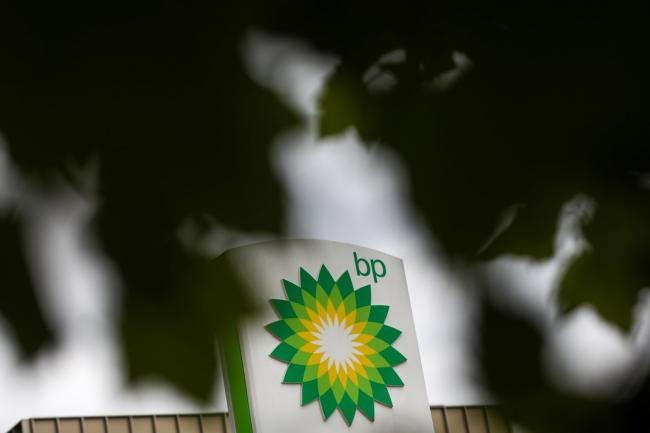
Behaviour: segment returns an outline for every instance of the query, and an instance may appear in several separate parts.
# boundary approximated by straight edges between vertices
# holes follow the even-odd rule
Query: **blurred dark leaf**
[[[488,302],[484,302],[482,311],[480,356],[485,384],[501,404],[508,418],[529,428],[535,433],[620,433],[620,415],[610,402],[571,396],[557,389],[548,379],[542,364],[543,338],[539,331],[526,320],[500,310]]]
[[[341,133],[354,125],[364,138],[372,137],[376,126],[372,123],[377,121],[375,112],[371,111],[374,107],[359,71],[346,71],[345,66],[339,66],[329,79],[320,105],[323,113],[320,119],[320,136],[326,136]]]
[[[354,125],[362,138],[368,141],[382,141],[393,147],[406,162],[412,179],[411,185],[413,198],[444,245],[451,253],[479,259],[479,253],[498,224],[501,216],[508,207],[526,203],[527,187],[539,194],[537,182],[519,166],[525,160],[517,158],[527,150],[514,142],[512,149],[487,145],[496,128],[501,125],[497,119],[489,119],[499,107],[500,101],[495,97],[487,101],[479,101],[485,84],[478,74],[471,73],[452,88],[442,94],[423,87],[421,81],[401,80],[399,86],[386,94],[372,95],[364,88],[360,72],[355,75],[341,65],[330,79],[322,104],[324,113],[321,125],[324,133],[335,133]],[[553,250],[553,236],[560,204],[571,196],[567,193],[563,195],[552,195],[548,190],[542,203],[522,207],[511,229],[515,233],[509,237],[503,236],[485,252],[493,256],[504,252],[530,254],[537,256],[549,255]]]
[[[275,136],[298,120],[274,95],[254,84],[243,69],[240,54],[242,35],[251,27],[296,36],[315,48],[339,56],[339,65],[328,80],[321,102],[321,135],[337,134],[353,126],[365,141],[386,144],[402,158],[411,176],[411,197],[448,253],[470,260],[487,260],[506,253],[542,258],[551,255],[560,206],[580,193],[593,198],[598,207],[584,231],[592,249],[574,263],[561,287],[560,300],[566,311],[583,302],[592,303],[605,318],[627,329],[639,289],[648,286],[648,195],[640,185],[650,171],[649,120],[650,60],[642,54],[649,46],[648,6],[626,1],[597,3],[413,1],[398,5],[367,1],[235,2],[152,0],[135,3],[122,0],[92,2],[18,0],[0,3],[0,91],[0,128],[19,170],[31,181],[47,185],[53,171],[76,181],[69,168],[96,159],[99,166],[97,230],[106,252],[115,263],[127,288],[121,326],[131,379],[159,374],[203,400],[211,394],[206,378],[215,374],[214,339],[222,323],[247,310],[243,295],[177,235],[185,221],[205,217],[246,230],[280,230],[283,198],[269,168],[268,146]],[[486,311],[484,333],[487,382],[524,421],[550,432],[574,427],[582,432],[596,403],[577,400],[547,385],[538,363],[541,340],[535,329],[516,319]],[[561,427],[525,410],[526,400],[532,406],[549,401],[567,423]],[[23,258],[15,228],[6,230],[9,240],[2,253]],[[500,365],[527,369],[512,378],[503,375]],[[384,54],[403,49],[405,58],[386,62]],[[373,70],[389,80],[380,87],[367,74]],[[26,348],[38,346],[39,338],[21,337]],[[21,318],[7,314],[8,321],[18,330]],[[509,211],[515,218],[499,233]],[[26,270],[15,281],[28,281]]]
[[[384,143],[403,158],[411,178],[412,198],[447,252],[471,260],[487,260],[507,253],[545,259],[553,254],[556,228],[562,204],[581,193],[597,202],[596,218],[585,230],[592,252],[577,261],[564,282],[561,297],[566,309],[584,302],[593,303],[606,319],[628,330],[639,290],[648,285],[647,189],[640,189],[641,178],[650,172],[649,113],[643,101],[650,92],[647,76],[650,62],[638,54],[650,46],[650,33],[646,25],[647,7],[624,2],[600,3],[589,8],[573,5],[490,2],[472,7],[462,2],[420,2],[410,11],[369,7],[363,26],[376,33],[332,37],[333,41],[376,39],[369,49],[378,56],[357,55],[355,42],[328,46],[342,56],[339,66],[328,80],[321,102],[321,132],[327,136],[353,126],[365,141]],[[393,77],[396,85],[375,93],[363,77],[378,66]],[[343,22],[335,31],[345,31],[357,17],[355,8],[337,3],[329,11]],[[398,47],[406,51],[404,62],[381,66],[379,56]],[[328,47],[324,29],[314,30],[314,44]],[[508,214],[515,217],[500,231]],[[373,27],[380,22],[385,29]]]
[[[601,316],[626,330],[630,330],[632,326],[633,310],[638,301],[641,289],[650,286],[650,225],[650,204],[647,198],[648,192],[640,188],[636,189],[622,187],[616,190],[616,185],[608,185],[612,190],[599,195],[600,199],[593,216],[585,228],[585,235],[590,244],[588,250],[579,257],[569,269],[560,287],[559,296],[560,306],[567,312],[584,303],[589,303],[595,306]]]
[[[123,1],[84,3],[29,0],[4,2],[0,7],[0,51],[4,57],[0,74],[0,130],[7,141],[11,157],[28,180],[47,188],[53,172],[62,173],[75,182],[68,168],[96,161],[99,167],[98,193],[100,205],[95,222],[103,248],[115,264],[126,287],[122,329],[130,379],[159,374],[203,401],[211,396],[215,367],[215,339],[222,322],[245,312],[245,301],[236,286],[224,284],[204,258],[197,258],[191,245],[182,245],[177,234],[186,220],[205,217],[242,230],[280,231],[282,224],[283,196],[271,171],[269,147],[278,133],[296,124],[299,119],[275,95],[253,83],[243,68],[240,43],[249,25],[249,4],[225,5],[210,1],[185,2],[161,0],[135,3]],[[198,299],[207,297],[212,301],[208,312]]]
[[[622,416],[622,423],[621,432],[645,432],[650,431],[650,420],[648,417],[648,409],[650,406],[650,379],[646,378],[634,391],[628,398],[621,402],[619,406]],[[645,370],[642,367],[641,371]]]
[[[646,9],[603,3],[590,9],[528,3],[501,9],[496,4],[470,10],[457,3],[428,22],[431,32],[421,32],[414,17],[412,32],[398,33],[384,49],[404,48],[407,59],[397,67],[382,68],[394,76],[395,85],[377,93],[363,80],[368,70],[376,66],[377,58],[370,61],[343,50],[340,64],[327,83],[322,99],[321,132],[327,136],[353,126],[365,141],[386,144],[404,160],[411,178],[412,198],[447,252],[468,260],[487,260],[505,254],[544,258],[553,255],[555,233],[562,205],[579,194],[589,196],[597,205],[592,219],[584,221],[584,235],[591,247],[571,265],[561,284],[558,298],[562,312],[590,302],[605,319],[629,331],[640,290],[650,285],[650,210],[647,175],[650,171],[650,113],[642,101],[650,94],[648,59],[635,55],[650,46]],[[498,399],[508,417],[535,433],[619,433],[647,431],[648,383],[626,400],[594,400],[566,394],[549,381],[542,366],[543,336],[527,320],[506,314],[485,303],[481,333],[481,361],[487,389]],[[455,66],[430,60],[454,57]],[[431,11],[445,2],[431,3]]]
[[[242,286],[242,281],[224,257],[212,261],[198,255],[187,259],[181,258],[170,266],[170,272],[164,276],[171,279],[171,290],[164,294],[151,294],[132,290],[128,292],[122,324],[123,335],[129,368],[129,378],[135,381],[157,376],[166,378],[194,397],[206,402],[213,398],[213,385],[216,380],[217,353],[215,344],[217,337],[227,324],[233,323],[240,315],[252,311],[245,295],[249,289]]]
[[[22,236],[23,232],[22,225],[13,211],[0,216],[0,263],[2,263],[2,270],[0,274],[0,313],[7,322],[17,341],[20,354],[30,359],[43,347],[53,344],[55,339],[52,330],[45,321],[35,293],[32,279],[29,273],[25,248]]]

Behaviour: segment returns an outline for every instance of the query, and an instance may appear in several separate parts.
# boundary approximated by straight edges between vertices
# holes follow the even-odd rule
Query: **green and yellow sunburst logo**
[[[281,341],[270,356],[288,364],[283,383],[301,384],[302,393],[301,404],[305,405],[318,399],[324,418],[328,419],[337,407],[348,425],[352,425],[357,409],[373,422],[375,417],[374,401],[392,408],[392,403],[388,388],[405,386],[393,367],[406,361],[405,357],[391,345],[402,332],[384,324],[390,307],[382,305],[371,305],[371,286],[367,285],[355,290],[348,271],[336,281],[323,265],[316,280],[306,271],[300,268],[300,286],[283,279],[283,284],[287,298],[270,300],[281,320],[268,324],[265,328]]]

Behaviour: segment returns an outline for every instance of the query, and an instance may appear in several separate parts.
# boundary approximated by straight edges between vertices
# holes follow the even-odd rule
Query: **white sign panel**
[[[377,432],[432,433],[433,429],[402,260],[389,255],[358,246],[326,241],[295,240],[268,242],[230,250],[221,259],[234,264],[260,308],[258,314],[241,323],[238,330],[225,339],[225,356],[228,372],[229,391],[238,433],[284,433]]]

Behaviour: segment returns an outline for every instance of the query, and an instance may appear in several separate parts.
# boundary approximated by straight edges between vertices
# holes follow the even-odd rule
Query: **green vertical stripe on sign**
[[[222,337],[222,346],[226,383],[226,388],[229,398],[231,415],[234,421],[236,433],[253,433],[252,422],[243,363],[239,336],[237,326],[233,324],[227,327]]]

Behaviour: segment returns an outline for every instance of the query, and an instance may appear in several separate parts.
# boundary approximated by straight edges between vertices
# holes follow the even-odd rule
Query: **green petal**
[[[304,379],[306,381],[316,381],[318,377],[317,375],[318,371],[318,365],[307,365],[305,370]]]
[[[366,306],[358,308],[357,307],[356,314],[356,321],[357,323],[361,322],[365,322],[367,321],[370,314],[370,306]]]
[[[333,394],[331,390],[330,390],[323,394],[320,398],[321,409],[325,419],[328,419],[335,410],[337,406],[336,401]]]
[[[346,393],[355,403],[358,402],[359,393],[359,389],[357,385],[355,385],[349,378],[348,381],[346,388]]]
[[[273,358],[286,363],[289,363],[295,354],[299,350],[283,342],[278,345],[273,351],[270,355]]]
[[[375,336],[385,325],[378,323],[368,322],[364,328],[362,332],[364,334]]]
[[[282,280],[286,295],[288,300],[302,304],[303,303],[302,294],[302,289],[298,286],[291,282],[287,280]]]
[[[346,312],[348,314],[357,309],[356,301],[356,298],[355,293],[352,293],[347,295],[343,301]]]
[[[295,334],[291,335],[291,336],[284,340],[285,343],[299,350],[308,343],[307,342],[307,341]]]
[[[366,366],[366,370],[370,381],[384,384],[384,380],[377,368],[367,367]]]
[[[322,286],[326,293],[330,293],[334,285],[334,279],[327,268],[323,265],[320,270],[318,278],[318,283]]]
[[[386,386],[372,381],[373,398],[378,402],[388,407],[393,407],[392,401],[389,394]]]
[[[334,285],[330,294],[329,300],[330,299],[334,307],[337,308],[341,303],[343,299],[340,293],[340,291],[337,285]]]
[[[308,330],[298,318],[291,318],[289,319],[284,319],[284,322],[296,333],[306,331]]]
[[[289,318],[296,318],[297,316],[289,301],[284,300],[272,299],[271,302],[277,313],[279,317],[284,319]]]
[[[373,364],[375,368],[382,368],[391,367],[392,365],[380,354],[374,354],[372,355],[367,355],[368,360]]]
[[[401,335],[401,331],[386,325],[384,325],[376,335],[376,337],[384,341],[389,344],[391,344]]]
[[[291,305],[294,312],[297,318],[302,319],[309,319],[309,315],[308,315],[305,307],[301,304],[296,303],[291,301]]]
[[[284,383],[302,383],[304,375],[305,366],[294,364],[289,364],[283,380]]]
[[[388,348],[380,353],[381,356],[393,366],[400,364],[406,361],[408,359],[402,355],[399,351],[392,347],[388,347]]]
[[[318,385],[318,389],[319,395],[323,395],[329,391],[331,387],[327,374],[325,374],[317,378]]]
[[[335,397],[337,404],[340,403],[345,393],[345,389],[338,378],[337,378],[331,386],[331,389]]]
[[[369,395],[372,395],[372,391],[371,382],[366,378],[360,375],[358,375],[359,388],[362,393],[365,393]]]
[[[383,383],[388,386],[393,386],[400,387],[404,386],[404,384],[400,377],[397,374],[393,368],[383,368],[378,370],[383,379]]]
[[[318,283],[316,290],[316,298],[318,302],[323,308],[327,308],[327,303],[329,299],[329,293],[325,291],[325,289],[319,284]]]
[[[306,366],[307,362],[308,361],[312,354],[300,351],[298,351],[292,358],[290,363],[292,364],[296,364]]]
[[[371,285],[367,285],[360,288],[354,292],[356,297],[356,303],[357,307],[362,307],[369,306],[371,302]]]
[[[317,307],[316,306],[317,302],[315,296],[315,292],[314,290],[314,295],[303,290],[302,294],[304,302],[305,307],[307,307],[315,311]]]
[[[345,395],[339,405],[340,411],[349,427],[351,425],[355,415],[357,406],[350,398],[349,396]]]
[[[369,347],[373,349],[377,352],[381,352],[389,347],[390,347],[390,345],[382,340],[376,338],[372,338],[368,343],[365,344]]]
[[[374,305],[370,307],[370,314],[368,320],[370,322],[379,323],[383,324],[386,318],[388,313],[389,307],[384,305],[378,305],[376,306]]]
[[[280,340],[283,340],[290,336],[295,334],[294,330],[283,320],[279,320],[268,325],[264,328]]]
[[[300,274],[301,288],[309,293],[313,296],[315,296],[316,290],[316,280],[305,270],[301,266],[300,270]]]
[[[344,299],[350,294],[354,291],[352,281],[350,275],[348,271],[345,271],[339,278],[336,283],[337,287],[338,286],[342,296]]]
[[[315,400],[319,397],[317,381],[313,380],[309,381],[303,383],[302,386],[301,405],[307,404]]]
[[[374,399],[366,393],[362,392],[359,395],[359,409],[370,421],[374,421],[375,416],[374,405]]]

